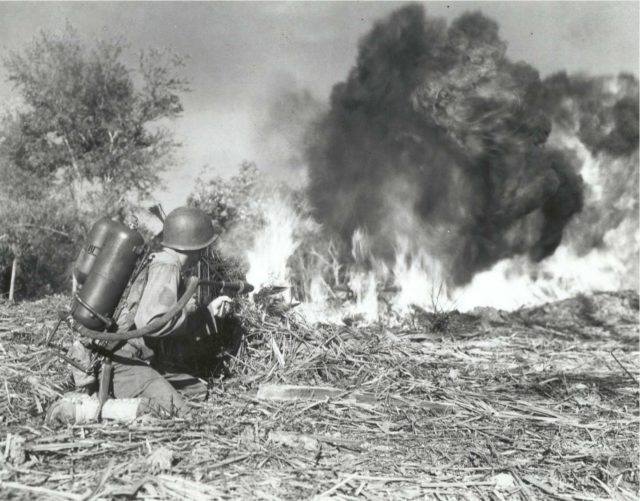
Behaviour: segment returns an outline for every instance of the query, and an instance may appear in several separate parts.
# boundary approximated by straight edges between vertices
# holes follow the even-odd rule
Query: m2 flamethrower
[[[75,296],[70,313],[61,316],[73,330],[86,337],[95,340],[124,340],[149,335],[162,326],[180,311],[197,291],[199,299],[209,302],[218,295],[236,296],[252,292],[254,287],[245,281],[233,281],[211,280],[209,272],[205,276],[191,277],[186,280],[186,289],[183,295],[169,312],[142,328],[134,330],[115,324],[122,305],[122,301],[136,276],[140,273],[146,264],[150,249],[136,229],[104,217],[93,226],[74,268],[74,273],[81,287],[79,293]],[[208,272],[211,263],[206,263]]]
[[[65,319],[74,330],[83,336],[93,340],[114,341],[123,341],[141,337],[151,334],[161,328],[185,307],[190,298],[193,296],[199,286],[207,285],[212,287],[218,291],[217,295],[222,294],[225,290],[227,295],[238,295],[244,293],[248,293],[253,290],[253,286],[247,282],[239,281],[226,282],[220,281],[204,281],[200,280],[196,277],[190,277],[187,282],[185,291],[174,307],[163,315],[152,320],[147,326],[132,330],[110,332],[104,331],[96,331],[86,327],[78,322],[73,322],[72,318],[68,316]]]
[[[225,281],[205,280],[201,279],[199,282],[199,286],[209,287],[211,291],[215,296],[226,295],[232,297],[238,296],[238,295],[251,293],[254,289],[254,286],[244,281],[239,280],[237,281]]]

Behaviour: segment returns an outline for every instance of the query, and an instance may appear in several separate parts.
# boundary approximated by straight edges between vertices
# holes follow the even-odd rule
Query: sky
[[[279,161],[277,155],[265,153],[264,122],[267,105],[282,87],[306,89],[319,101],[327,102],[333,85],[344,79],[355,61],[358,41],[375,22],[401,6],[403,2],[8,2],[0,2],[0,57],[24,46],[41,30],[59,33],[69,22],[86,41],[122,37],[129,42],[132,53],[147,47],[168,48],[186,57],[185,75],[191,82],[191,92],[183,96],[184,114],[170,124],[182,146],[173,167],[163,176],[167,188],[154,193],[167,212],[184,203],[198,175],[231,175],[243,160],[253,160],[265,171]],[[427,14],[451,20],[467,10],[479,10],[499,22],[501,35],[508,43],[507,56],[514,60],[523,60],[537,68],[543,77],[556,71],[583,72],[593,75],[629,72],[638,75],[639,43],[638,30],[639,2],[425,2]],[[0,100],[8,103],[16,96],[0,66]]]

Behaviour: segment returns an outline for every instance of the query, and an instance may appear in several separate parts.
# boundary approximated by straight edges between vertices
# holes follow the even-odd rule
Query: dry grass
[[[164,421],[144,417],[129,425],[106,423],[51,429],[43,425],[43,411],[66,387],[66,367],[37,345],[55,321],[55,308],[67,302],[63,296],[17,306],[0,305],[0,458],[0,497],[7,499],[225,499],[229,498],[294,499],[308,498],[363,499],[637,499],[639,486],[638,451],[639,424],[638,297],[636,293],[613,293],[583,297],[508,314],[486,309],[475,316],[449,313],[445,330],[433,328],[435,319],[420,311],[398,326],[309,326],[292,311],[281,317],[270,316],[245,303],[241,313],[248,333],[239,355],[228,364],[232,377],[215,381],[209,400],[196,408],[193,419]],[[258,400],[256,391],[265,384],[330,386],[344,391],[322,398],[294,401]]]

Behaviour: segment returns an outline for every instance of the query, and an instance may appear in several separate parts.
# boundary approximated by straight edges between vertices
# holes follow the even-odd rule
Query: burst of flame
[[[396,235],[395,261],[391,267],[373,254],[368,236],[364,230],[358,228],[352,238],[353,263],[344,275],[353,294],[349,301],[339,301],[320,270],[304,270],[311,276],[305,291],[306,301],[298,310],[311,322],[339,322],[343,317],[357,316],[368,322],[390,317],[390,313],[401,316],[409,314],[413,304],[425,310],[454,309],[468,311],[480,306],[513,309],[566,298],[580,293],[627,288],[639,288],[639,265],[640,231],[638,223],[636,192],[616,180],[612,188],[608,175],[623,176],[625,172],[635,172],[636,165],[623,162],[637,162],[637,153],[630,158],[611,158],[604,154],[594,156],[574,134],[558,131],[552,138],[553,142],[574,153],[581,165],[581,174],[586,185],[584,205],[600,218],[597,222],[609,225],[603,234],[601,244],[590,249],[580,249],[579,238],[592,230],[591,221],[578,215],[567,229],[563,243],[553,255],[539,263],[533,263],[521,256],[501,261],[488,270],[478,273],[468,285],[454,289],[447,287],[442,264],[417,243],[415,236],[404,234]],[[247,257],[251,268],[246,278],[259,288],[263,286],[288,283],[291,277],[288,261],[300,244],[300,228],[309,224],[283,199],[270,201],[264,208],[265,224],[255,237],[255,243]],[[605,214],[609,205],[620,216],[611,223]]]
[[[409,239],[405,236],[397,238],[396,257],[393,269],[394,283],[399,289],[398,293],[393,297],[392,302],[395,311],[402,315],[409,314],[412,305],[418,306],[425,310],[432,311],[441,307],[447,296],[447,290],[443,273],[440,265],[437,260],[422,249],[412,252]]]
[[[247,274],[247,280],[255,286],[257,290],[268,285],[279,285],[286,284],[289,279],[289,270],[287,266],[288,261],[300,244],[299,240],[295,237],[295,231],[302,225],[303,221],[283,199],[275,197],[264,202],[265,207],[264,214],[265,223],[255,236],[253,247],[247,253],[247,258],[249,265],[249,270]]]

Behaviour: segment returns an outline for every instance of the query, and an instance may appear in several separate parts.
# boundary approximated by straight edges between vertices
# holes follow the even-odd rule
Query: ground
[[[55,322],[55,309],[68,306],[68,298],[58,296],[35,302],[0,305],[0,498],[7,499],[369,499],[637,499],[640,482],[638,455],[639,421],[638,296],[634,291],[596,294],[509,313],[484,308],[466,316],[455,312],[431,314],[416,309],[412,318],[372,325],[310,326],[293,311],[274,316],[245,303],[241,312],[247,334],[242,349],[228,364],[227,376],[215,379],[209,400],[197,407],[191,420],[162,420],[147,416],[127,424],[107,422],[49,428],[42,421],[48,405],[68,388],[66,367],[39,344]],[[56,342],[67,343],[72,339],[67,331]]]

